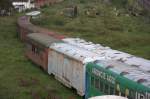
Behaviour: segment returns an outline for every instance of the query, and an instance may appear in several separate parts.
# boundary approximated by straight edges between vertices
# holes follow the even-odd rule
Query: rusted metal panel
[[[57,33],[47,29],[34,25],[30,22],[30,17],[26,16],[23,16],[19,18],[17,22],[19,34],[22,41],[25,41],[27,37],[26,38],[27,34],[34,33],[48,34],[48,35],[53,37],[57,39],[62,39],[66,37],[63,35],[57,34]]]
[[[22,28],[20,28],[20,39],[23,41],[27,40],[26,39],[26,35],[27,37],[28,31],[26,29]]]
[[[82,96],[84,95],[85,87],[85,64],[88,62],[95,61],[93,60],[102,59],[95,54],[94,53],[72,45],[65,43],[54,43],[50,48],[52,49],[49,51],[48,62],[48,73],[50,74],[54,74],[56,79],[57,79],[61,82],[68,87],[74,87],[77,91],[78,94]]]
[[[26,41],[27,45],[26,50],[26,56],[30,59],[35,63],[39,65],[46,71],[47,71],[48,63],[48,56],[49,46],[54,42],[58,42],[61,40],[56,39],[45,34],[39,33],[31,33],[33,34],[28,34],[27,37]]]
[[[31,61],[32,59],[32,63],[33,62],[41,67],[46,71],[47,71],[48,66],[47,68],[48,64],[48,48],[45,48],[37,52],[34,50],[33,49],[34,47],[37,51],[39,47],[37,46],[33,46],[33,44],[26,44],[25,56],[29,58]]]
[[[48,58],[48,47],[44,46],[46,47],[42,46],[42,44],[39,44],[36,40],[34,41],[30,38],[29,40],[29,37],[26,41],[26,46],[27,44],[26,48],[26,52],[25,55],[31,60],[35,63],[40,66],[46,71],[47,71],[47,67],[48,61],[47,62]]]

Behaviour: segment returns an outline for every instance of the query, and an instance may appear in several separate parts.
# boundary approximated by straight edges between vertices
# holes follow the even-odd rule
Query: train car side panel
[[[135,68],[137,67],[132,67],[126,64],[116,61],[96,61],[98,62],[90,63],[86,66],[87,80],[86,84],[88,84],[86,87],[86,98],[88,98],[94,96],[106,94],[111,95],[117,95],[127,97],[130,99],[141,99],[142,96],[142,99],[149,99],[150,94],[149,81],[148,83],[149,78],[149,74],[147,73],[143,74],[144,72],[139,69]],[[143,77],[141,81],[141,76]],[[146,76],[143,76],[144,75]],[[146,79],[148,80],[145,80]]]
[[[27,35],[26,44],[27,42],[26,46],[27,44],[26,51],[26,56],[30,59],[35,63],[39,65],[46,71],[47,71],[48,67],[47,69],[48,65],[48,54],[50,50],[49,49],[49,45],[50,47],[51,43],[59,41],[59,40],[56,39],[45,34],[37,33],[32,33]]]
[[[41,48],[38,46],[31,43],[27,43],[26,46],[25,55],[31,60],[38,65],[42,67],[41,68],[45,70],[46,72],[47,70],[47,61],[48,57],[47,59],[48,55],[47,57],[48,53],[48,48]]]
[[[84,84],[83,80],[85,76],[83,74],[83,65],[82,63],[68,57],[56,51],[52,50],[49,52],[48,63],[48,73],[50,74],[54,74],[56,79],[58,80],[65,85],[70,88],[71,87],[75,88],[76,89],[77,89],[78,94],[82,95],[84,94],[83,89],[84,91],[83,82]]]
[[[50,48],[52,49],[51,53],[49,53],[48,70],[49,74],[51,74],[51,73],[55,75],[57,79],[65,85],[69,87],[72,87],[76,89],[78,94],[81,96],[83,96],[85,93],[85,67],[87,62],[92,61],[98,59],[100,59],[96,54],[89,51],[76,46],[74,46],[70,44],[62,42],[63,43],[56,43],[52,44]]]

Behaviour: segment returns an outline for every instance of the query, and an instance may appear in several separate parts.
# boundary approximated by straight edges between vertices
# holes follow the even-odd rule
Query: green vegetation
[[[150,59],[150,23],[149,19],[144,16],[138,16],[136,17],[129,14],[127,12],[123,7],[117,7],[111,4],[107,4],[96,2],[99,0],[89,0],[89,2],[86,0],[78,0],[81,2],[74,2],[78,7],[78,17],[74,18],[70,18],[65,16],[61,13],[65,7],[72,3],[67,0],[63,3],[55,5],[41,9],[43,14],[41,18],[33,21],[36,24],[53,30],[71,37],[78,37],[98,43],[112,47],[112,48],[128,52],[132,54],[140,56],[145,58]],[[63,86],[63,85],[54,79],[54,77],[50,76],[39,68],[34,64],[26,58],[24,56],[24,46],[22,42],[18,38],[16,26],[16,22],[17,16],[13,16],[11,17],[0,17],[0,99],[43,99],[47,98],[48,99],[52,99],[49,97],[57,96],[58,99],[78,99],[82,98],[74,94],[77,93],[76,92]],[[91,9],[91,14],[87,15],[85,13],[87,9]],[[97,13],[98,15],[93,14]]]
[[[23,43],[19,40],[16,27],[16,21],[17,17],[15,16],[11,16],[13,17],[0,17],[0,99],[52,99],[55,95],[56,99],[78,99],[82,98],[80,97],[75,94],[76,92],[70,89],[65,87],[60,83],[53,78],[55,77],[50,76],[39,68],[38,67],[38,66],[34,64],[26,58],[24,56],[24,47]]]
[[[113,49],[117,49],[123,51],[139,56],[149,59],[150,59],[150,21],[148,17],[140,15],[134,15],[130,13],[129,12],[123,5],[125,3],[121,2],[118,5],[117,0],[113,0],[113,2],[101,2],[101,0],[80,0],[72,2],[71,1],[73,0],[65,0],[63,3],[55,5],[41,9],[42,13],[42,17],[41,18],[32,20],[34,24],[36,24],[45,27],[62,34],[72,37],[78,37],[83,38],[90,41],[112,47]],[[63,12],[65,13],[65,10],[67,6],[72,5],[72,4],[77,5],[78,9],[78,16],[74,18],[67,17]],[[108,0],[103,0],[106,1],[110,1]]]

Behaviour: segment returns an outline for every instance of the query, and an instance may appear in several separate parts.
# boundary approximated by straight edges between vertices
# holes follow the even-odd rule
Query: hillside
[[[53,5],[49,7],[44,7],[41,9],[42,13],[42,17],[37,19],[32,20],[33,23],[40,26],[45,27],[62,34],[66,35],[70,37],[79,37],[97,43],[103,44],[103,45],[112,47],[113,49],[117,49],[123,51],[142,57],[149,59],[150,59],[150,43],[149,45],[150,39],[150,21],[148,16],[143,15],[137,11],[135,11],[137,13],[132,13],[136,9],[132,9],[133,11],[130,11],[127,6],[124,5],[124,2],[117,2],[117,0],[111,0],[114,2],[109,2],[109,0],[97,0],[77,0],[79,1],[71,0],[65,0],[62,4]],[[78,10],[78,15],[74,17],[70,17],[71,10],[69,10],[71,5],[73,5],[77,6]]]
[[[55,96],[55,99],[81,99],[81,97],[80,97],[75,94],[76,92],[70,89],[65,87],[60,83],[53,78],[55,77],[50,76],[42,70],[36,65],[34,64],[25,57],[24,56],[24,45],[19,39],[16,28],[16,24],[17,16],[13,16],[9,17],[0,17],[0,99],[50,99]]]

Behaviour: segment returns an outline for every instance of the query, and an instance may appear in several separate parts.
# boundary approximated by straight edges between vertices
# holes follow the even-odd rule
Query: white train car
[[[87,62],[91,62],[96,60],[100,60],[104,57],[99,57],[97,54],[79,47],[66,43],[62,43],[64,42],[60,43],[55,43],[50,46],[50,49],[48,57],[48,72],[49,74],[53,74],[57,80],[58,80],[65,85],[70,88],[71,87],[75,88],[80,96],[83,96],[85,93],[85,67]]]
[[[135,56],[127,53],[116,50],[114,50],[109,47],[105,47],[99,44],[95,44],[91,42],[88,42],[82,39],[78,38],[66,38],[64,39],[63,40],[63,41],[72,45],[77,46],[81,48],[83,48],[87,50],[95,53],[99,55],[100,56],[105,58],[105,60],[111,60],[120,61],[129,65],[139,68],[144,71],[150,72],[150,60],[149,60]]]

